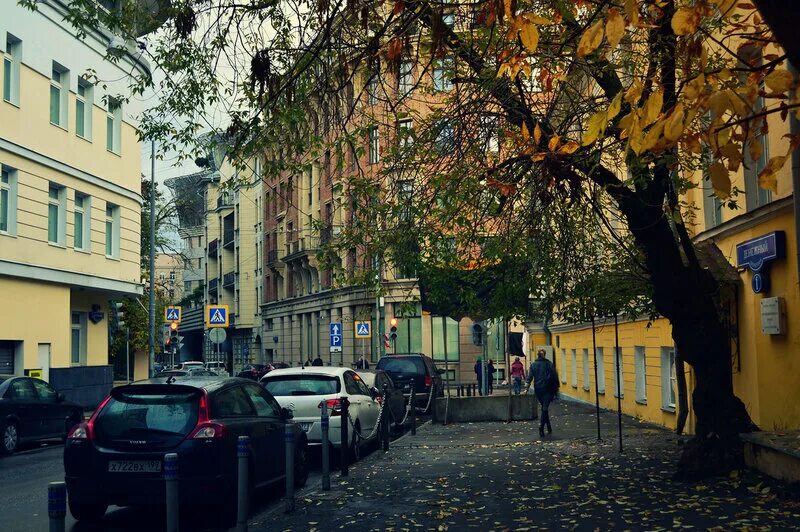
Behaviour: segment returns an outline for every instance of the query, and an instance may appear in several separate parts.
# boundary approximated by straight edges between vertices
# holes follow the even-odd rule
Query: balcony
[[[216,259],[217,257],[218,252],[219,240],[215,239],[208,243],[208,257],[211,258]]]
[[[236,278],[236,272],[228,272],[223,275],[223,288],[233,290],[235,286]]]
[[[229,194],[224,193],[217,197],[217,209],[234,207],[233,200]]]
[[[223,234],[223,248],[228,249],[233,249],[235,242],[235,231],[232,229],[226,229]]]
[[[315,254],[320,247],[320,237],[314,236],[306,236],[292,242],[287,242],[286,247],[286,254],[283,258],[283,260],[290,260]]]
[[[209,280],[208,287],[208,293],[216,295],[218,292],[218,279],[214,278]]]

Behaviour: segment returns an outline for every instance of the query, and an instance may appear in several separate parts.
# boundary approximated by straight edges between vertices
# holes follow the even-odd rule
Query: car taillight
[[[203,423],[200,423],[189,436],[190,439],[220,439],[224,437],[226,430],[226,428],[224,424],[217,422],[207,422]]]
[[[92,429],[87,422],[81,422],[73,427],[67,437],[68,439],[73,440],[92,440],[94,435]]]
[[[424,384],[427,388],[428,387],[432,385],[432,379],[430,376],[426,375],[424,380]]]
[[[327,406],[329,412],[329,416],[341,416],[341,403],[340,399],[329,399],[324,401]],[[318,406],[321,409],[323,402],[320,402]]]
[[[383,396],[381,395],[377,395],[375,396],[375,400],[378,404],[382,404],[383,400]]]

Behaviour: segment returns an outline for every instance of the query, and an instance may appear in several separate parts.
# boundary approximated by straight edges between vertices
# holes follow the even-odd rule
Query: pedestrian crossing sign
[[[355,321],[355,338],[370,338],[371,334],[370,330],[371,328],[371,321]]]
[[[208,328],[222,327],[225,328],[229,326],[229,309],[227,305],[205,305],[205,323]]]
[[[178,306],[169,306],[165,308],[165,322],[170,323],[180,323],[182,311],[182,307]]]

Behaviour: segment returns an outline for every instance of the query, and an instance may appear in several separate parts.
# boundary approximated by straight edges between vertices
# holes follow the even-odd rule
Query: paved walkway
[[[800,491],[747,470],[727,477],[690,485],[670,480],[680,449],[680,439],[666,430],[623,417],[624,453],[618,451],[616,414],[606,412],[601,415],[602,442],[598,442],[593,408],[561,401],[552,406],[553,436],[540,440],[532,423],[475,423],[422,426],[415,437],[408,435],[394,443],[388,454],[378,451],[351,468],[349,479],[332,474],[332,490],[326,493],[314,487],[304,490],[291,516],[276,510],[251,519],[251,530],[335,530],[342,529],[407,531],[426,530],[533,530],[537,529],[622,530],[653,530],[689,527],[717,530],[746,529],[800,529]]]

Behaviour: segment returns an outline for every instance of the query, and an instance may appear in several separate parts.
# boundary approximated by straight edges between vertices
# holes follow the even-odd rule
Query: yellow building
[[[35,370],[77,399],[91,397],[91,392],[78,390],[77,382],[111,382],[108,354],[109,299],[141,294],[140,249],[140,155],[133,117],[139,110],[135,102],[125,104],[120,96],[126,89],[125,78],[131,70],[147,71],[148,65],[129,48],[116,64],[102,60],[113,37],[99,30],[79,39],[63,19],[61,3],[40,3],[36,13],[10,2],[4,2],[0,8],[0,49],[2,53],[0,116],[0,287],[5,303],[0,310],[0,373],[20,374]],[[93,68],[98,79],[111,81],[96,84],[82,74]]]
[[[156,255],[155,268],[156,290],[160,293],[167,303],[174,304],[178,303],[182,298],[184,294],[183,276],[185,267],[184,258],[180,254],[174,253],[163,253]]]

